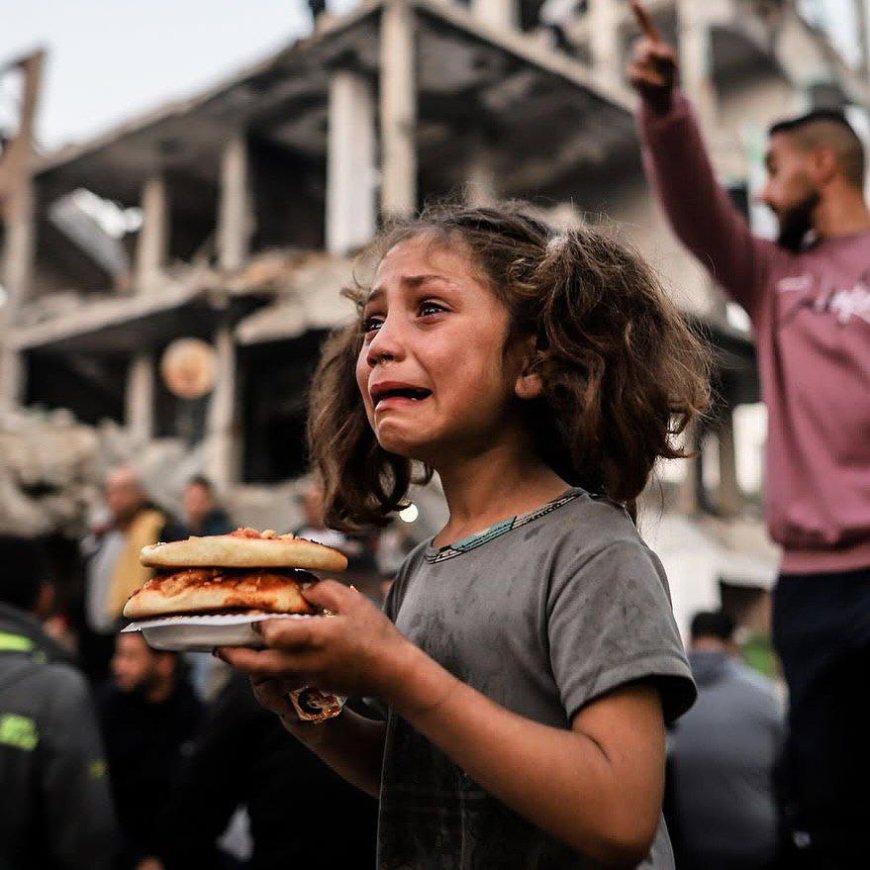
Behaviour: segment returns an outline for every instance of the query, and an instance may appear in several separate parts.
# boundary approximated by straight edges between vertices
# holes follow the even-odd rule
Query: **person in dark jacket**
[[[184,870],[193,866],[223,867],[215,843],[238,806],[246,806],[254,849],[247,870],[284,870],[290,866],[318,868],[335,867],[360,868],[375,867],[377,803],[332,772],[302,744],[289,738],[278,719],[256,703],[247,678],[236,672],[217,698],[171,801],[162,826],[166,870]]]
[[[206,536],[227,534],[236,528],[227,512],[219,505],[214,486],[208,478],[202,475],[195,475],[189,479],[182,493],[182,519],[171,522],[163,531],[161,540],[166,541],[184,540],[190,536]],[[200,699],[207,702],[212,699],[222,684],[226,669],[219,661],[206,652],[185,652],[183,658],[189,670],[191,681]]]
[[[69,654],[44,632],[38,619],[46,614],[51,595],[40,551],[32,540],[0,535],[0,747],[0,868],[19,870],[105,870],[111,866],[116,843],[115,823],[103,749],[88,686],[80,672],[72,666]]]
[[[121,868],[134,868],[157,855],[158,819],[169,798],[183,758],[190,747],[201,721],[202,707],[187,679],[179,673],[178,657],[173,653],[151,650],[138,632],[118,634],[112,663],[113,681],[106,685],[100,699],[100,719],[108,757],[110,777],[123,841]]]

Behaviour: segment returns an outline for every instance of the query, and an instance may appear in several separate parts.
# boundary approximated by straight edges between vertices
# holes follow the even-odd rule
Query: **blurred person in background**
[[[677,236],[706,267],[734,301],[745,309],[754,327],[763,397],[768,409],[765,510],[770,535],[783,549],[773,606],[773,638],[789,690],[789,729],[784,765],[785,822],[802,866],[835,870],[867,865],[866,831],[870,813],[870,702],[862,687],[870,670],[870,301],[870,214],[864,194],[865,156],[863,144],[842,113],[822,109],[771,126],[766,156],[767,179],[757,198],[776,215],[780,234],[776,241],[756,237],[717,180],[690,103],[677,85],[676,49],[665,43],[640,3],[632,3],[645,36],[636,44],[627,75],[642,99],[638,120],[647,174]]]
[[[114,817],[103,748],[88,686],[81,674],[70,663],[69,653],[42,631],[41,620],[51,609],[51,590],[41,552],[32,540],[0,535],[0,749],[0,867],[21,870],[109,870],[116,846]]]
[[[182,519],[178,522],[170,522],[162,531],[161,540],[167,541],[182,540],[192,536],[204,536],[228,534],[236,528],[226,510],[219,504],[214,486],[208,478],[202,475],[195,475],[189,479],[182,492]],[[191,681],[199,697],[205,701],[211,700],[217,692],[228,675],[228,668],[216,658],[207,653],[195,652],[186,652],[183,657],[189,669]]]
[[[677,722],[669,740],[669,823],[679,870],[767,870],[774,867],[777,837],[777,820],[773,773],[781,751],[785,728],[783,705],[774,683],[743,664],[733,638],[735,627],[733,619],[721,612],[698,612],[692,620],[689,661],[700,694],[694,706]]]
[[[103,689],[99,704],[100,721],[108,760],[110,777],[122,838],[122,855],[119,870],[157,868],[158,819],[169,798],[181,763],[201,723],[202,707],[187,679],[180,670],[178,656],[174,653],[152,650],[139,632],[117,634],[115,653],[111,662],[112,678]]]
[[[139,563],[139,553],[142,548],[164,538],[164,531],[172,527],[168,515],[150,503],[136,471],[130,465],[113,469],[107,476],[104,489],[107,518],[82,544],[87,563],[82,616],[78,624],[81,661],[85,671],[95,684],[106,677],[114,645],[114,636],[119,626],[123,607],[130,594],[150,578],[152,571]]]
[[[182,492],[182,522],[170,524],[164,532],[163,540],[181,540],[191,536],[204,536],[228,534],[236,528],[227,512],[218,502],[214,484],[204,475],[196,475],[189,479]]]
[[[326,527],[324,520],[323,488],[317,483],[313,481],[295,498],[303,513],[303,521],[301,525],[293,529],[293,535],[341,550],[347,555],[355,554],[361,551],[362,547],[342,532]]]
[[[193,867],[219,868],[233,866],[215,845],[239,805],[246,808],[253,849],[248,870],[284,870],[290,866],[304,868],[373,868],[376,863],[377,802],[343,780],[298,741],[290,740],[279,720],[256,702],[245,676],[235,673],[217,698],[170,800],[161,828],[164,864],[167,870],[186,870]],[[356,712],[375,715],[360,702],[349,701]]]

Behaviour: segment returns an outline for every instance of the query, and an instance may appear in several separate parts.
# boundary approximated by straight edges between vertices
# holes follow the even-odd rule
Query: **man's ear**
[[[814,178],[817,183],[823,185],[828,183],[838,175],[841,171],[837,155],[833,149],[826,147],[820,147],[813,150],[811,157],[811,165]]]

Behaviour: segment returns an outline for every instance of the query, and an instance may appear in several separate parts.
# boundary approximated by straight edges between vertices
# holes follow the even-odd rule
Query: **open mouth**
[[[424,399],[431,395],[431,391],[423,388],[405,387],[374,387],[371,391],[372,400],[374,407],[378,407],[382,402],[393,399],[402,399],[412,401],[419,401]]]

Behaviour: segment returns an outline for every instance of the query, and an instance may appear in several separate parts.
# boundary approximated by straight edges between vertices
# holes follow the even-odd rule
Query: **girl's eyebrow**
[[[410,275],[401,277],[400,282],[405,288],[416,289],[428,283],[434,282],[452,284],[453,282],[441,275],[433,273],[433,274]],[[365,305],[383,296],[386,291],[382,284],[373,288],[367,296],[365,300]]]

